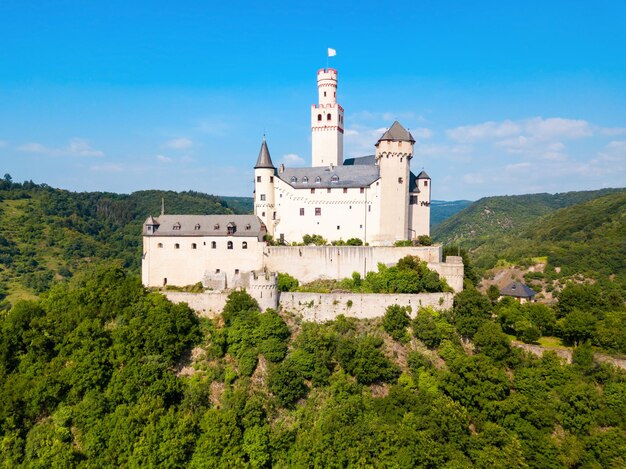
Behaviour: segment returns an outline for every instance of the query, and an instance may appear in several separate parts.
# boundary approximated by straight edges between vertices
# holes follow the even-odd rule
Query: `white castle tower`
[[[275,205],[275,186],[274,177],[276,171],[272,161],[264,136],[258,158],[255,166],[254,201],[254,214],[260,218],[265,225],[269,234],[274,234],[274,227],[277,217]]]
[[[396,121],[383,135],[376,144],[376,162],[380,168],[381,187],[380,191],[381,203],[379,239],[390,241],[412,239],[414,233],[409,233],[409,206],[410,162],[413,155],[413,146],[415,141],[411,134]]]
[[[333,165],[338,166],[343,164],[344,109],[337,103],[336,95],[337,91],[337,71],[331,68],[319,70],[317,79],[319,96],[317,105],[313,105],[311,111],[312,145],[312,166],[316,167]]]

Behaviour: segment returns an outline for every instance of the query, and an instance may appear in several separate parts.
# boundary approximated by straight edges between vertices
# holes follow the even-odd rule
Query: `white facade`
[[[265,139],[255,167],[255,214],[263,220],[269,234],[287,244],[300,243],[304,235],[320,235],[329,242],[358,238],[371,245],[391,245],[400,240],[411,240],[430,233],[430,178],[423,170],[417,177],[409,170],[415,141],[409,132],[396,122],[382,135],[375,147],[375,155],[343,160],[343,109],[337,102],[337,70],[323,69],[318,72],[318,103],[311,108],[312,150],[312,166],[308,168],[286,168],[282,164],[278,169],[273,165]]]

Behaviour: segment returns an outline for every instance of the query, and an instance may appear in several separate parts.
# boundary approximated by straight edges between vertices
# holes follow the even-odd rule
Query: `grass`
[[[546,347],[562,349],[571,349],[571,347],[564,345],[561,339],[557,337],[545,336],[547,337],[542,337],[537,341],[542,347]]]

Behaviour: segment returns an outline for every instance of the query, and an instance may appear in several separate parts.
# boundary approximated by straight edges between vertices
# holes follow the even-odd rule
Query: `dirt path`
[[[560,357],[564,359],[570,364],[572,360],[572,349],[549,347],[543,347],[539,345],[526,344],[518,341],[513,340],[512,345],[532,353],[537,356],[542,356],[545,351],[553,351]],[[617,367],[626,370],[626,359],[613,357],[605,354],[594,352],[594,360],[599,362],[610,363]]]

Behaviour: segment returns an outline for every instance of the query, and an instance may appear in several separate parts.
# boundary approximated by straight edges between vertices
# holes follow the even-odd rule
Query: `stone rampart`
[[[334,293],[328,294],[297,292],[281,292],[279,303],[281,308],[301,315],[304,320],[309,321],[322,322],[335,319],[339,314],[360,319],[374,318],[383,316],[387,307],[394,304],[402,306],[411,306],[413,318],[419,307],[426,307],[430,306],[438,310],[452,309],[453,301],[453,293],[393,294],[368,294],[346,293]]]

